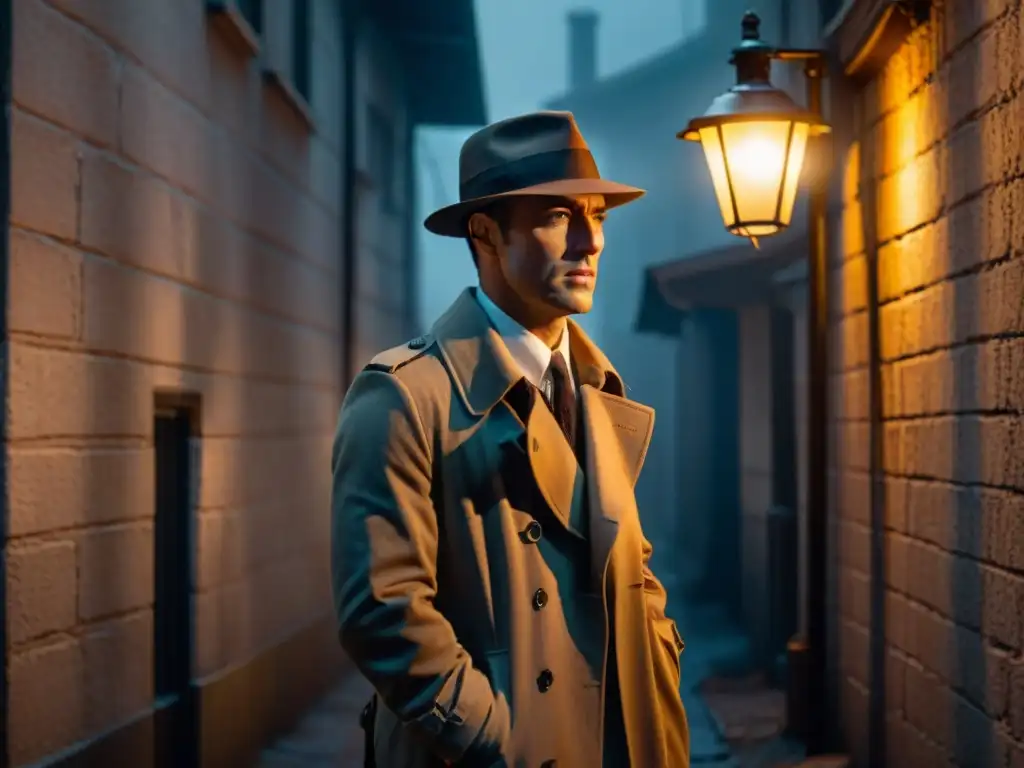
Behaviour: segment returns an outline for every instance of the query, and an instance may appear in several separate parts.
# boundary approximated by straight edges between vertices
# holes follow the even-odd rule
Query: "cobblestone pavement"
[[[769,686],[758,676],[735,678],[708,678],[700,685],[700,694],[729,752],[729,758],[715,766],[723,768],[847,768],[848,762],[845,756],[825,756],[806,759],[803,745],[785,737],[786,712],[785,691]]]
[[[264,751],[256,768],[360,768],[363,764],[363,732],[359,726],[359,715],[370,696],[370,685],[357,673],[351,672],[304,717],[295,729]]]

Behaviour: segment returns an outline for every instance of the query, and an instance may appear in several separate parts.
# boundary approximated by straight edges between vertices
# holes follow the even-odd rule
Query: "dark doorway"
[[[156,699],[155,736],[155,765],[161,768],[192,768],[198,765],[198,727],[197,694],[192,682],[193,639],[194,635],[192,601],[193,565],[194,472],[192,458],[193,431],[191,409],[176,407],[161,407],[157,404],[154,427],[155,482],[155,526],[154,687]]]
[[[709,546],[713,567],[708,569],[703,591],[726,607],[730,618],[737,620],[741,617],[742,571],[739,443],[740,435],[739,412],[739,332],[736,312],[730,309],[708,309],[700,311],[700,321],[704,323],[711,342],[707,369],[704,375],[708,377],[711,394],[707,416],[713,427],[713,440],[708,443],[711,454],[707,481],[712,489],[714,502],[711,508]]]

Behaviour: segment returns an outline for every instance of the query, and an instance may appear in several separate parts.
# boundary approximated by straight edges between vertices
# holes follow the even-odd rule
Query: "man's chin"
[[[590,312],[593,306],[593,294],[589,291],[579,291],[570,293],[562,298],[561,305],[571,314],[585,314]]]
[[[594,300],[593,295],[593,290],[589,288],[576,288],[560,286],[549,293],[543,302],[562,316],[588,313],[592,308]]]

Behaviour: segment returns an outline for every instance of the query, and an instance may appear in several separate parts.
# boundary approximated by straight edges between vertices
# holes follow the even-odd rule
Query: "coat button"
[[[554,677],[552,672],[548,669],[543,669],[536,680],[538,690],[542,693],[547,692],[552,686]]]
[[[533,596],[533,608],[538,611],[544,608],[548,602],[548,595],[544,589],[541,588],[536,590]]]
[[[533,520],[525,527],[521,533],[522,540],[526,543],[536,543],[541,539],[542,533],[542,526],[538,521]]]

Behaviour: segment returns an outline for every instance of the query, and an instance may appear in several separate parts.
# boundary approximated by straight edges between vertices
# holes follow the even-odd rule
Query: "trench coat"
[[[623,382],[602,353],[574,322],[569,322],[571,356],[576,368],[581,410],[583,468],[543,400],[522,377],[470,289],[466,290],[426,336],[380,354],[355,377],[341,408],[332,454],[332,579],[341,645],[378,693],[374,749],[379,768],[430,768],[440,765],[591,768],[602,765],[603,691],[618,689],[626,750],[611,768],[688,768],[689,731],[679,692],[682,638],[665,612],[666,594],[647,565],[653,549],[641,531],[634,489],[653,432],[654,410],[626,399]],[[596,633],[574,626],[573,596],[560,594],[560,576],[543,545],[559,527],[568,527],[574,504],[588,504],[587,571],[605,627]],[[585,636],[614,651],[617,681],[585,661]]]

